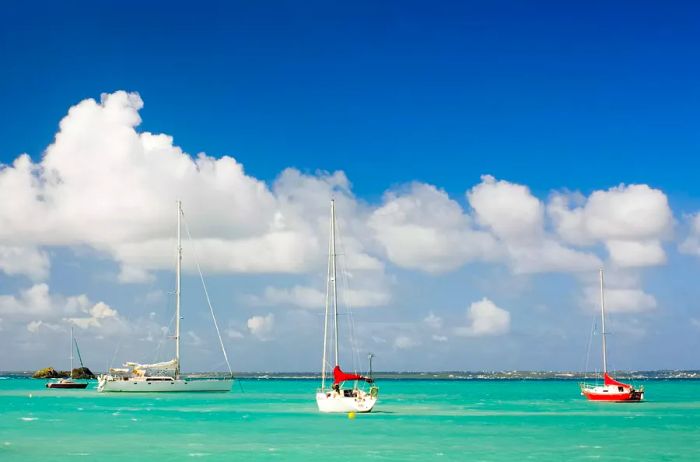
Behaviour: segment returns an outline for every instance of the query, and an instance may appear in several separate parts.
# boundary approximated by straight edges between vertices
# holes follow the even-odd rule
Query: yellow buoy
[[[353,419],[355,419],[356,415],[356,413],[352,411],[348,413],[348,418],[352,420]]]

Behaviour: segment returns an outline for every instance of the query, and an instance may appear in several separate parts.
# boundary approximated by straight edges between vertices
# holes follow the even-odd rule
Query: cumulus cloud
[[[0,314],[9,323],[21,324],[29,322],[26,327],[31,333],[36,332],[41,328],[53,330],[60,328],[61,323],[67,323],[102,334],[112,334],[123,333],[127,323],[120,316],[118,312],[103,302],[92,303],[86,295],[65,296],[51,293],[48,285],[44,283],[38,283],[27,289],[22,290],[18,295],[0,295]]]
[[[404,192],[390,192],[385,195],[382,206],[374,211],[369,220],[369,225],[391,261],[401,267],[436,273],[453,270],[470,261],[479,260],[492,260],[498,257],[499,251],[496,241],[489,233],[474,229],[470,218],[458,203],[450,199],[446,193],[431,185],[414,183]]]
[[[528,187],[497,179],[489,175],[484,175],[481,182],[466,193],[468,200],[474,211],[477,221],[489,229],[498,237],[507,257],[506,261],[515,273],[566,272],[590,271],[600,265],[600,260],[594,254],[567,247],[558,241],[545,227],[545,206],[541,201],[532,195]]]
[[[605,303],[606,311],[610,313],[636,313],[654,310],[657,306],[657,302],[654,296],[645,292],[639,288],[605,288]],[[589,310],[600,310],[600,292],[598,287],[589,287],[585,289],[585,304]]]
[[[265,316],[253,316],[247,320],[247,326],[251,334],[262,340],[270,340],[272,331],[273,331],[275,318],[273,314],[270,313]]]
[[[98,302],[90,308],[83,310],[87,316],[68,318],[66,319],[78,327],[84,329],[102,327],[105,322],[110,321],[120,322],[119,316],[116,310],[113,309],[103,302]]]
[[[20,319],[34,316],[51,315],[53,305],[65,305],[59,301],[52,300],[49,294],[49,286],[44,283],[34,284],[31,288],[21,290],[18,296],[12,295],[0,295],[0,314],[6,319]]]
[[[10,246],[0,245],[0,270],[6,274],[11,276],[16,275],[24,275],[35,281],[45,280],[48,277],[50,262],[48,255],[44,251],[32,246]]]
[[[666,196],[662,191],[643,185],[620,185],[604,191],[594,191],[587,199],[579,194],[554,194],[550,200],[548,210],[558,234],[564,241],[578,245],[591,245],[601,241],[606,245],[612,262],[621,267],[637,267],[658,265],[667,261],[660,241],[669,237],[673,224],[673,216]]]
[[[611,260],[620,267],[639,267],[659,265],[666,262],[666,256],[659,240],[638,241],[608,240],[606,244]]]
[[[19,156],[13,164],[0,168],[0,196],[14,199],[0,203],[0,240],[7,249],[32,249],[38,246],[87,245],[111,256],[120,264],[119,280],[123,282],[147,282],[152,280],[150,270],[171,269],[175,234],[175,200],[181,198],[194,240],[186,255],[198,254],[200,263],[208,271],[244,272],[301,273],[323,261],[324,246],[318,236],[326,230],[328,199],[335,194],[343,210],[342,224],[347,232],[345,241],[356,267],[381,267],[381,262],[364,252],[362,240],[353,234],[360,229],[362,210],[349,192],[349,183],[342,173],[304,175],[292,169],[283,172],[273,186],[274,191],[263,182],[246,174],[241,164],[231,157],[213,158],[201,153],[194,158],[175,146],[171,136],[137,131],[143,102],[137,93],[118,92],[102,95],[100,102],[89,98],[72,107],[62,121],[54,142],[47,149],[41,162],[35,163],[26,155]],[[24,273],[36,278],[43,278],[47,269],[46,259],[35,250],[34,263],[23,268],[10,266],[0,250],[0,269],[9,273]],[[194,270],[193,257],[182,260],[186,271]]]
[[[455,329],[456,335],[477,337],[478,336],[499,335],[509,332],[511,316],[509,312],[497,306],[489,299],[483,298],[482,300],[472,303],[467,311],[467,318],[468,322],[467,326]]]
[[[543,232],[544,210],[543,204],[531,194],[530,190],[526,186],[508,182],[503,180],[496,180],[492,175],[484,175],[481,182],[469,191],[467,195],[470,204],[474,210],[479,223],[489,228],[498,236],[507,241],[528,241],[537,240]]]

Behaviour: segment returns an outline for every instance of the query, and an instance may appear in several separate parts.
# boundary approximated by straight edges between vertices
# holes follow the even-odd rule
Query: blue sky
[[[611,269],[614,286],[650,296],[617,320],[630,331],[616,336],[623,368],[697,367],[693,357],[700,320],[692,276],[698,271],[692,216],[700,209],[698,115],[698,5],[680,2],[665,7],[649,2],[591,3],[579,6],[557,2],[356,2],[330,5],[326,2],[204,2],[188,4],[125,2],[9,5],[0,18],[0,162],[9,166],[25,151],[37,166],[71,106],[122,90],[140,95],[143,107],[131,100],[127,113],[142,118],[135,132],[166,133],[188,155],[231,156],[246,170],[242,182],[260,181],[271,190],[285,168],[294,168],[309,181],[284,190],[295,199],[315,191],[314,201],[328,200],[334,187],[346,190],[357,251],[379,262],[359,285],[385,297],[355,317],[386,336],[369,334],[364,344],[385,358],[384,369],[579,368],[593,317],[581,306],[594,256]],[[6,306],[31,286],[44,283],[58,298],[49,303],[55,312],[65,311],[66,297],[85,293],[91,306],[101,300],[129,320],[153,314],[154,327],[163,324],[172,275],[164,262],[128,260],[119,237],[103,240],[60,224],[42,229],[25,224],[9,226],[0,243],[40,262],[37,268],[0,271],[0,285]],[[236,334],[227,339],[241,369],[313,369],[318,343],[278,328],[319,321],[308,309],[289,308],[279,296],[265,299],[266,287],[317,287],[325,273],[312,250],[285,270],[211,267],[214,294],[220,298],[222,318]],[[670,213],[654,230],[636,230],[645,220],[607,231],[582,223],[586,236],[568,234],[548,211],[553,192],[580,192],[584,202],[623,183],[645,185],[664,196],[630,193],[622,209],[609,207],[610,219],[649,205],[651,219]],[[540,204],[544,218],[536,246],[490,215],[486,198],[479,209],[464,193],[494,184],[522,199],[524,192],[507,186],[522,185]],[[508,329],[487,335],[447,332],[449,323],[468,322],[466,310],[484,297],[511,314]],[[116,156],[122,147],[101,124],[97,142],[77,129],[51,166],[66,174],[72,148],[95,160],[111,145]],[[408,228],[389,214],[406,205],[400,198],[449,207],[444,199],[410,184],[432,185],[462,210],[444,223],[422,209]],[[1,329],[21,328],[23,345],[60,335],[69,315],[53,313],[43,322],[57,327],[25,329],[31,319],[5,307]],[[220,236],[219,228],[233,226],[231,256],[246,245],[233,240],[258,236],[263,225],[244,226],[244,211],[229,223],[202,212],[202,238]],[[530,266],[544,246],[556,243],[587,254],[564,268],[522,268],[526,247]],[[77,203],[56,191],[54,199],[86,228],[99,218],[89,193]],[[85,330],[86,340],[105,364],[121,340]],[[29,349],[1,370],[57,360],[50,347]],[[206,318],[195,321],[201,341],[191,349],[201,367],[216,367],[207,350]],[[169,237],[168,213],[154,213],[160,222],[133,221],[154,231],[137,238]],[[644,263],[610,249],[613,242],[644,242]],[[440,238],[424,251],[407,229],[425,225]],[[246,321],[273,313],[276,326],[255,336]],[[430,312],[442,320],[431,340],[419,335]],[[315,204],[312,212],[283,211],[287,220],[321,220]],[[274,191],[258,207],[281,211],[284,194]],[[118,279],[123,265],[145,272],[140,283]],[[479,247],[481,254],[470,248],[456,262],[435,248]],[[3,202],[16,202],[16,185],[4,184]],[[350,187],[320,172],[344,172]],[[392,247],[400,239],[410,255],[410,262]],[[499,244],[474,244],[472,231]],[[75,118],[79,126],[101,115],[87,113]],[[590,213],[602,220],[605,197]],[[521,358],[524,346],[538,345],[529,358]],[[164,184],[161,198],[179,194]],[[195,189],[185,212],[197,207]],[[400,235],[382,235],[376,228],[396,230]],[[120,213],[130,208],[111,200]]]

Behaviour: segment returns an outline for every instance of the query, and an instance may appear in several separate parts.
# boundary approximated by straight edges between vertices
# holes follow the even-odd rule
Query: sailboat
[[[77,349],[77,343],[74,338],[73,326],[70,331],[70,377],[68,378],[60,379],[55,382],[50,382],[46,384],[46,388],[67,389],[84,389],[89,385],[85,382],[75,382],[73,379],[73,350],[74,342]],[[82,359],[80,359],[81,366],[83,368]],[[78,354],[80,358],[79,350],[78,349]]]
[[[635,389],[632,385],[620,382],[616,380],[608,374],[607,367],[606,337],[607,333],[605,327],[605,306],[603,269],[601,268],[599,273],[600,279],[601,326],[603,370],[603,385],[582,383],[580,384],[581,394],[592,401],[629,402],[642,401],[644,397],[644,388]]]
[[[109,373],[98,377],[98,392],[227,392],[231,390],[233,378],[212,379],[186,379],[181,376],[180,360],[181,322],[180,302],[181,294],[181,266],[182,258],[181,231],[182,203],[177,201],[177,249],[176,272],[176,302],[175,341],[175,358],[169,361],[150,364],[143,364],[132,362],[125,363],[123,368],[111,368]],[[219,334],[219,338],[227,365],[228,360]],[[218,327],[214,318],[215,325],[218,334]]]
[[[363,413],[370,412],[376,403],[379,390],[371,377],[365,377],[361,375],[342,371],[339,364],[338,308],[338,301],[336,279],[336,234],[335,203],[332,199],[331,204],[330,239],[329,244],[329,258],[327,278],[324,326],[324,334],[321,385],[316,394],[316,399],[319,411],[326,413],[343,413],[356,412]],[[333,350],[334,366],[332,370],[333,386],[327,387],[330,382],[327,372],[329,364],[327,355],[329,335],[329,312],[332,306],[333,322]],[[370,384],[369,390],[365,390],[359,386],[360,381]],[[348,382],[353,382],[351,388],[343,386]]]

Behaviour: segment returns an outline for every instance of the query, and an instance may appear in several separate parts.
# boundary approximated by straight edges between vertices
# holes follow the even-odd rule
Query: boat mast
[[[603,268],[600,268],[599,272],[600,276],[600,298],[601,306],[602,340],[603,369],[604,374],[608,373],[607,372],[606,341],[605,315],[605,308],[604,287],[604,283]]]
[[[73,376],[73,331],[73,327],[71,326],[70,346],[70,377],[72,380]]]
[[[322,361],[322,390],[325,389],[327,353],[328,320],[330,300],[330,291],[331,271],[332,265],[331,261],[333,252],[332,247],[332,240],[329,238],[328,259],[328,263],[326,285],[325,313],[324,320],[323,356]],[[330,231],[332,235],[333,223],[333,214],[331,213]]]
[[[334,198],[331,202],[331,249],[332,275],[331,279],[333,299],[334,325],[335,349],[335,366],[339,366],[339,354],[338,345],[339,341],[338,336],[338,316],[337,297],[336,274],[336,256],[335,233],[335,213]]]
[[[175,334],[176,346],[176,368],[175,372],[176,378],[179,378],[180,372],[180,318],[181,320],[180,309],[181,281],[181,262],[182,258],[181,235],[181,222],[182,208],[181,201],[177,201],[177,250],[176,273],[176,330]]]

